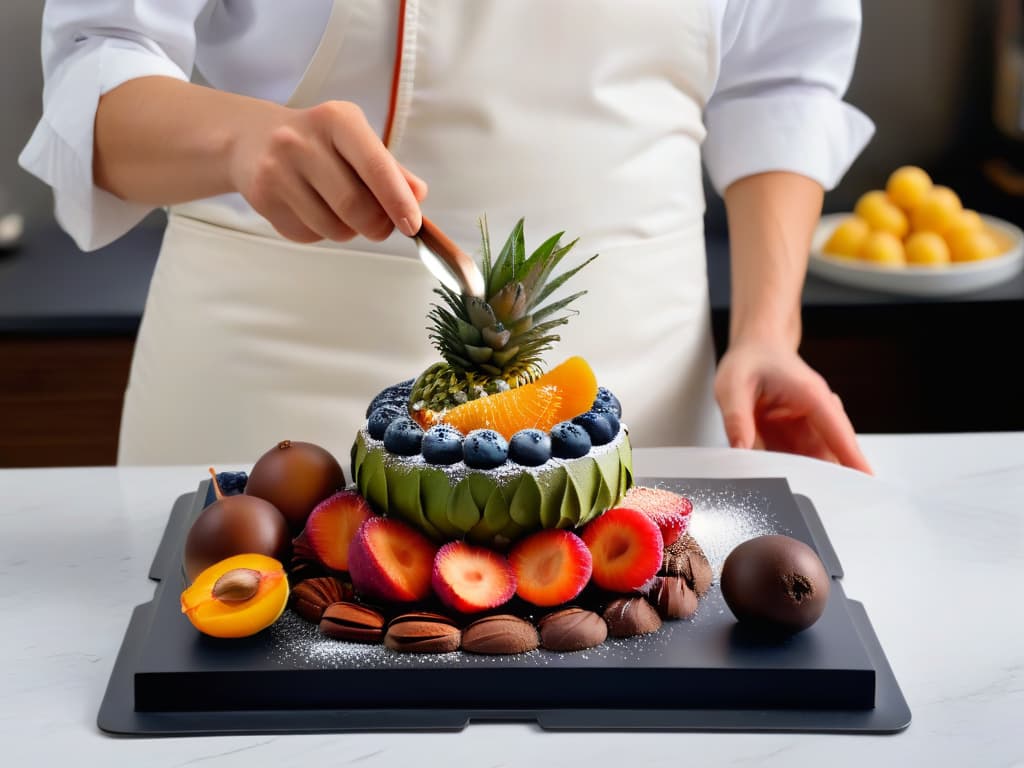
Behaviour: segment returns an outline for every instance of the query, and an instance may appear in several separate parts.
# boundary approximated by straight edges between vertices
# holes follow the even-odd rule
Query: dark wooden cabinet
[[[115,463],[121,411],[134,342],[133,337],[13,337],[0,337],[0,467],[109,465]]]

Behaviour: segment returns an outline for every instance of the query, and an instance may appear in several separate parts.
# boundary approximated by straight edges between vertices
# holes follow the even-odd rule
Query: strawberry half
[[[566,530],[551,529],[542,531],[525,538],[514,547],[509,555],[509,561],[516,578],[516,592],[523,600],[538,606],[554,606],[570,601],[580,593],[589,581],[592,571],[592,560],[591,553],[581,538]]]
[[[499,606],[507,602],[515,594],[516,586],[515,576],[507,560],[497,552],[458,541],[443,545],[435,555],[431,581],[435,593],[446,606],[463,613],[474,613]]]
[[[361,525],[350,545],[348,556],[349,573],[356,592],[362,596],[394,602],[410,602],[424,599],[430,594],[431,574],[436,548],[425,536],[409,526],[394,519],[371,517]]]
[[[600,588],[616,592],[629,592],[637,590],[655,575],[661,567],[664,545],[660,529],[651,518],[639,511],[630,508],[618,507],[609,510],[585,527],[582,533],[582,538],[592,554],[593,580]]]
[[[632,508],[644,513],[656,523],[661,531],[665,546],[669,546],[686,532],[693,507],[689,499],[666,489],[635,486],[627,492],[621,503],[622,507]]]
[[[348,554],[351,543],[362,524],[373,515],[370,506],[357,491],[343,490],[320,502],[309,515],[302,532],[294,542],[296,552],[307,556],[311,553],[321,564],[332,570],[348,571]]]

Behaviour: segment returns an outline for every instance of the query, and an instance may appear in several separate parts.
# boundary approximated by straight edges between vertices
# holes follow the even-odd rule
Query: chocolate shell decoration
[[[188,532],[184,547],[184,567],[189,584],[206,568],[226,558],[241,554],[262,554],[286,563],[292,541],[286,520],[275,506],[266,500],[245,494],[224,496],[217,485],[215,472],[211,469],[217,498],[200,513]]]
[[[277,507],[287,520],[294,534],[303,528],[307,518],[315,506],[345,485],[344,473],[338,461],[324,448],[308,442],[284,440],[261,456],[251,470],[245,490],[246,494],[267,500]]]
[[[813,625],[824,612],[830,592],[830,579],[819,557],[812,548],[800,541],[784,535],[767,535],[748,540],[734,548],[725,560],[720,580],[723,596],[728,606],[740,623],[772,633],[796,633]]]

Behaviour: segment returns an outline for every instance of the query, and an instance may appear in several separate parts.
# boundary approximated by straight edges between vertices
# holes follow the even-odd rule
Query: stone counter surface
[[[206,467],[0,470],[0,604],[4,630],[0,635],[0,736],[5,764],[103,766],[339,766],[660,766],[841,766],[845,765],[1024,766],[1024,610],[1017,591],[1024,580],[1024,432],[950,435],[867,435],[862,444],[877,473],[874,478],[808,459],[772,453],[690,448],[637,450],[636,471],[647,476],[731,477],[786,476],[793,490],[812,498],[843,564],[845,592],[864,604],[915,718],[907,730],[895,736],[679,733],[549,733],[523,723],[479,724],[455,734],[386,733],[150,739],[110,738],[95,727],[97,710],[133,606],[151,598],[153,586],[145,577],[173,500],[198,486]]]

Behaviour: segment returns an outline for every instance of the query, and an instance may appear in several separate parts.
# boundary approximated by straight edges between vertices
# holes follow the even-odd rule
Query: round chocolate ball
[[[275,506],[266,500],[246,495],[234,495],[224,497],[208,505],[199,515],[187,534],[184,550],[184,566],[190,584],[206,568],[226,558],[241,554],[257,553],[272,557],[284,563],[289,553],[291,539],[287,521]]]
[[[751,539],[734,548],[724,562],[720,583],[723,596],[729,608],[740,623],[773,632],[794,633],[808,628],[818,620],[824,611],[830,591],[830,579],[820,559],[813,549],[799,540],[784,535],[767,535]]]
[[[344,471],[332,454],[320,446],[306,442],[284,440],[261,456],[251,470],[245,493],[269,501],[283,514],[293,532],[299,532],[303,527],[310,513],[317,504],[345,486]]]

